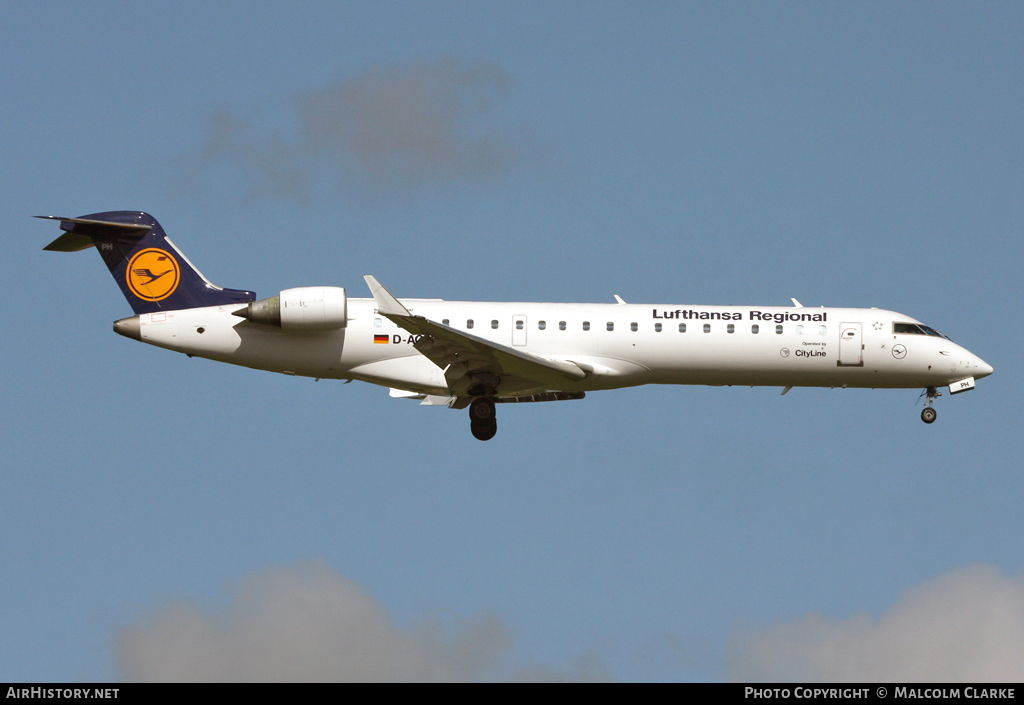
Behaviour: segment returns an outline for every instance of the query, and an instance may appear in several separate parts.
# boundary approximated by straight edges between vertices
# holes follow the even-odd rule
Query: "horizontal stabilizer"
[[[141,240],[151,229],[152,225],[133,223],[123,223],[80,218],[72,218],[53,216],[33,216],[42,219],[55,220],[60,222],[60,227],[67,232],[43,248],[48,251],[72,252],[84,250],[94,245],[96,241],[109,242],[122,242],[134,244]]]
[[[68,252],[75,252],[87,249],[95,245],[95,241],[91,238],[87,236],[72,232],[66,232],[42,249],[47,251]]]

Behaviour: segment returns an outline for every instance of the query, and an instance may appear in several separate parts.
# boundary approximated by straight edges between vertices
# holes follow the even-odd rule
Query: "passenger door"
[[[863,354],[862,325],[858,323],[842,323],[840,327],[839,360],[838,366],[863,366]]]

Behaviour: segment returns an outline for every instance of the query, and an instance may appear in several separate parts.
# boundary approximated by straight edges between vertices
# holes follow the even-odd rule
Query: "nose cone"
[[[992,367],[977,357],[976,366],[975,378],[978,379],[991,375],[994,371]]]

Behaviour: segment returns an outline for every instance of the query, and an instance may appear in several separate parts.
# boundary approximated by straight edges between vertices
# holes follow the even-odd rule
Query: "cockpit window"
[[[944,338],[950,340],[947,336],[938,331],[927,326],[921,325],[920,327],[924,330],[926,335]]]
[[[905,334],[924,335],[944,338],[948,340],[949,338],[936,330],[920,324],[904,323],[893,323],[893,334]]]

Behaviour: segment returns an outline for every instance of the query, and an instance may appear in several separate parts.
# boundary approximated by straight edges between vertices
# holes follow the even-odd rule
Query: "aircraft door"
[[[527,324],[527,316],[523,315],[513,315],[512,344],[516,346],[522,346],[526,345],[527,339],[527,332],[526,328]]]
[[[858,323],[841,323],[840,328],[839,359],[838,366],[863,366],[863,354],[862,325]]]

